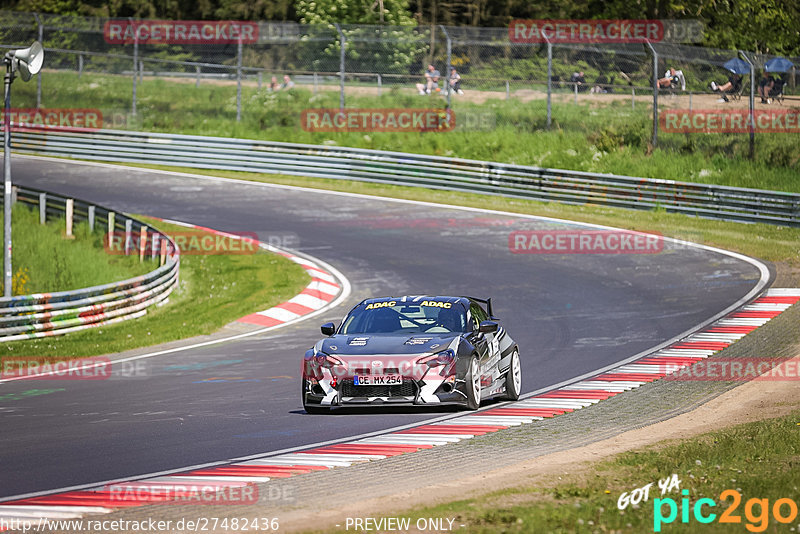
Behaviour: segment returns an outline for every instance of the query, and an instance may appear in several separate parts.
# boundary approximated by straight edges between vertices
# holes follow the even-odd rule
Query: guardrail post
[[[243,48],[241,36],[240,37],[237,46],[237,90],[236,105],[237,109],[236,116],[236,121],[239,122],[241,121],[241,105],[242,83],[242,58]]]
[[[95,224],[95,211],[96,209],[94,205],[90,205],[89,207],[88,205],[88,214],[87,214],[89,229],[90,233],[93,233]]]
[[[73,237],[73,226],[74,204],[74,199],[70,198],[66,200],[66,204],[65,208],[66,216],[66,237]]]
[[[36,105],[37,109],[42,107],[42,74],[41,69],[37,75],[37,94]],[[38,40],[41,44],[43,41],[43,26],[40,18],[38,13],[33,13],[37,24],[38,34]]]
[[[335,22],[335,27],[339,35],[340,39],[340,108],[342,111],[345,107],[345,54],[346,38],[344,33],[343,33],[339,24]]]
[[[151,260],[155,259],[158,251],[159,241],[161,237],[159,233],[154,231],[152,236],[151,249]]]
[[[16,204],[17,201],[18,187],[12,185],[11,194],[11,201],[12,205]]]
[[[201,71],[201,67],[199,66],[197,66],[195,67],[196,71],[196,80],[195,87],[198,88],[200,83]]]
[[[144,64],[143,60],[140,60],[139,63],[138,75],[139,77],[139,82],[142,83],[143,81]]]
[[[46,193],[39,193],[39,220],[42,225],[46,223]]]
[[[578,102],[578,85],[576,82],[574,85],[574,102],[577,106]]]
[[[508,80],[506,80],[505,83],[505,99],[508,101],[510,98],[510,84]]]
[[[132,220],[128,218],[125,222],[125,234],[124,249],[124,253],[126,256],[130,254],[131,246]]]
[[[107,242],[110,247],[113,242],[114,237],[115,221],[115,212],[108,212],[107,219]]]
[[[78,79],[81,79],[84,66],[84,61],[83,54],[79,54],[78,57]]]
[[[144,258],[147,241],[147,226],[142,226],[140,229],[139,252],[139,262],[143,262]]]
[[[380,73],[378,73],[377,76],[377,94],[379,98],[381,96],[382,82],[382,78]]]

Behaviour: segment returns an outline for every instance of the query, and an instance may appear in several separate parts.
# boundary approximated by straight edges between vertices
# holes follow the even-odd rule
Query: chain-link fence
[[[456,114],[456,128],[486,130],[499,128],[533,131],[549,128],[576,129],[599,123],[610,113],[630,123],[654,125],[648,136],[651,143],[669,142],[670,137],[658,138],[663,110],[749,110],[760,104],[759,79],[749,82],[775,57],[690,46],[674,42],[614,44],[584,43],[519,43],[510,41],[508,28],[359,26],[353,25],[314,26],[291,23],[255,23],[118,20],[3,11],[0,23],[0,42],[4,48],[23,48],[40,39],[46,50],[45,68],[37,78],[36,90],[15,88],[15,107],[101,107],[108,127],[153,129],[187,129],[195,133],[213,132],[219,121],[254,121],[256,129],[297,126],[301,108],[448,108]],[[797,58],[789,58],[791,65],[781,76],[782,91],[773,106],[790,107],[797,92]],[[728,63],[735,58],[749,67],[730,88],[718,90],[730,81]],[[189,86],[225,88],[221,91],[192,94]],[[179,105],[191,101],[191,110]],[[682,74],[672,77],[670,67]]]

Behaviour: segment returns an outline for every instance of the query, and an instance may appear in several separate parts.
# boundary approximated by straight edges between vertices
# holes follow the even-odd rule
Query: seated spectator
[[[419,83],[415,85],[420,95],[430,94],[435,91],[440,91],[438,84],[440,76],[440,72],[431,64],[429,64],[425,73],[425,83]]]
[[[455,67],[451,67],[450,76],[449,82],[451,90],[463,96],[464,92],[461,88],[461,77],[458,73]]]
[[[732,73],[728,77],[728,82],[720,85],[713,81],[711,82],[710,86],[713,91],[722,93],[720,101],[726,102],[729,101],[727,94],[736,94],[742,89],[742,75]]]
[[[279,90],[279,85],[275,76],[272,76],[271,81],[269,85],[269,91],[272,92]]]
[[[583,92],[585,89],[585,83],[586,83],[583,70],[579,72],[574,72],[571,77],[570,80],[571,83],[578,88],[578,91]]]
[[[684,75],[681,70],[676,70],[675,68],[671,68],[665,73],[664,77],[658,80],[658,87],[667,89],[672,88],[677,88],[678,84],[680,84],[682,92],[686,90],[686,83]]]
[[[287,90],[293,88],[296,84],[291,80],[289,75],[284,75],[283,78],[283,82],[278,89],[282,90],[286,89]]]
[[[767,71],[763,71],[761,80],[759,82],[758,93],[761,98],[761,103],[766,104],[770,104],[770,94],[775,84],[775,79]]]
[[[770,104],[772,99],[781,97],[783,93],[783,86],[787,83],[788,79],[788,74],[782,74],[775,78],[774,79],[774,83],[768,94],[767,104]]]
[[[590,92],[599,94],[608,92],[605,86],[608,82],[608,81],[605,75],[601,73],[596,79],[592,88]]]

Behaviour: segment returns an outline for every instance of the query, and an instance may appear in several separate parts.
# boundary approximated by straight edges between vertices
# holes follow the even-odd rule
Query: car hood
[[[437,352],[445,349],[459,334],[442,334],[391,335],[381,334],[345,335],[338,334],[322,341],[321,351],[332,355],[345,356],[386,355],[416,355],[428,352]]]

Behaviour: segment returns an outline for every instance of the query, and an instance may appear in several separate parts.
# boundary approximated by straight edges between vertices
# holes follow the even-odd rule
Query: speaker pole
[[[6,55],[4,59],[6,70],[4,78],[4,297],[12,297],[12,249],[11,226],[11,211],[12,207],[11,200],[11,166],[10,157],[11,129],[10,125],[11,121],[10,90],[13,79],[12,58]]]

